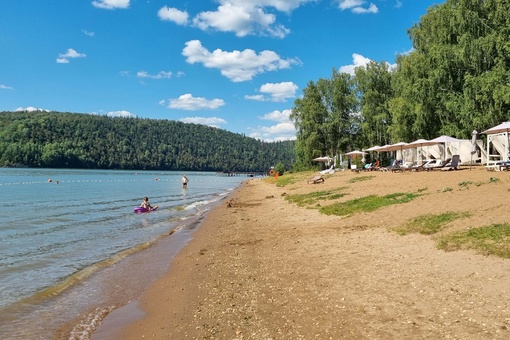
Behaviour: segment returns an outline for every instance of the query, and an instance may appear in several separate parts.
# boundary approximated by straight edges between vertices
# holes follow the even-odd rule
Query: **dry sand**
[[[323,184],[307,184],[310,173],[295,183],[281,187],[262,179],[249,179],[220,206],[210,212],[193,239],[173,262],[168,273],[153,284],[139,302],[146,316],[120,331],[118,339],[459,339],[510,339],[510,261],[469,250],[446,252],[436,248],[437,237],[442,233],[509,221],[510,172],[488,172],[481,168],[466,168],[456,171],[389,173],[376,172],[358,173],[346,171],[327,176]],[[318,210],[298,206],[285,200],[286,195],[342,188],[347,195],[337,200],[344,201],[373,194],[382,195],[398,192],[420,192],[426,194],[408,203],[389,206],[370,213],[360,213],[345,217],[323,215]],[[390,230],[417,216],[448,211],[470,211],[471,217],[455,220],[441,233],[431,236],[416,234],[401,236]],[[350,180],[360,176],[375,176],[367,180],[355,182]],[[320,205],[329,205],[332,201],[321,201]],[[467,181],[474,182],[466,186],[459,185]]]

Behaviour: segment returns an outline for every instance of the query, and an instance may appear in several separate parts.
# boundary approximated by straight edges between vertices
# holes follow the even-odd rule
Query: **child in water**
[[[142,202],[140,206],[140,207],[144,208],[148,210],[152,210],[152,206],[150,205],[148,197],[144,197]]]

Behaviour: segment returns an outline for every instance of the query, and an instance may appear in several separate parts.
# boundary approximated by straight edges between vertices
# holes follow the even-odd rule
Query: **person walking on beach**
[[[187,185],[189,181],[187,177],[185,176],[187,175],[183,175],[183,176],[181,180],[182,184],[182,188],[185,189],[187,188]]]

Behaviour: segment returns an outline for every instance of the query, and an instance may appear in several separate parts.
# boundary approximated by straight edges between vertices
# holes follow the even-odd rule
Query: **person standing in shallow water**
[[[187,177],[185,176],[187,175],[183,175],[183,176],[181,180],[182,184],[182,188],[185,189],[187,188],[187,185],[189,181]]]

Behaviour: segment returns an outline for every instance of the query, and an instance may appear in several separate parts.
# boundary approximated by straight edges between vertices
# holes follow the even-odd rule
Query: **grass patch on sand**
[[[469,217],[471,214],[467,212],[446,212],[439,214],[428,214],[419,216],[410,220],[403,225],[392,229],[400,235],[405,235],[413,233],[419,233],[425,235],[429,235],[434,234],[442,230],[448,223],[460,218]]]
[[[347,194],[340,192],[346,188],[342,187],[334,190],[320,191],[303,194],[299,194],[289,195],[285,196],[285,199],[290,202],[295,203],[299,206],[313,205],[314,204],[321,200],[331,200],[341,198]]]
[[[471,249],[487,255],[495,255],[504,258],[510,258],[510,223],[505,223],[503,224],[495,224],[483,227],[475,228],[463,231],[457,232],[441,237],[438,243],[438,248],[447,251],[451,251],[463,249]]]
[[[371,195],[341,203],[337,203],[327,206],[321,207],[319,211],[327,215],[334,215],[343,216],[361,212],[371,212],[386,206],[397,204],[407,203],[420,196],[420,194],[412,193],[395,193],[382,196]]]
[[[287,185],[292,184],[297,182],[303,178],[303,175],[286,173],[287,174],[281,175],[283,176],[278,176],[278,178],[271,176],[265,178],[265,181],[269,183],[273,183],[278,187],[283,187]]]
[[[370,176],[361,176],[355,177],[349,180],[348,183],[354,183],[369,180],[373,178],[375,178],[376,177],[372,175]]]

